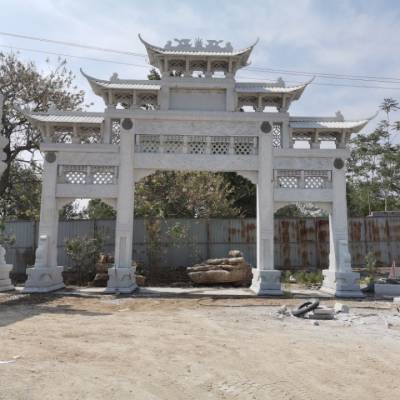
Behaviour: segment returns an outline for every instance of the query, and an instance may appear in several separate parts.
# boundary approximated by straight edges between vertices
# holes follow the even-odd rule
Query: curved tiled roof
[[[50,111],[48,112],[34,113],[26,112],[23,113],[32,121],[40,123],[42,122],[59,123],[73,123],[96,124],[101,124],[104,119],[104,113],[97,113],[65,111]]]
[[[89,82],[95,91],[95,88],[106,89],[123,89],[121,90],[128,89],[147,90],[151,90],[156,91],[160,90],[160,84],[156,84],[154,80],[122,80],[118,79],[114,80],[104,80],[92,77],[83,72],[82,68],[81,70],[80,70],[82,74]]]

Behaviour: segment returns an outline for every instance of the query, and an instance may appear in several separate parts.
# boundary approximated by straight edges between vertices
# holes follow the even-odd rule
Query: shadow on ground
[[[111,313],[90,311],[86,309],[78,309],[69,305],[62,304],[64,305],[50,304],[61,296],[60,295],[48,294],[15,294],[9,295],[9,299],[2,302],[0,297],[0,327],[4,327],[11,324],[43,314],[79,315],[91,317],[94,316],[106,316]],[[71,297],[67,294],[63,294],[62,297]],[[93,297],[101,297],[99,296],[90,296]]]

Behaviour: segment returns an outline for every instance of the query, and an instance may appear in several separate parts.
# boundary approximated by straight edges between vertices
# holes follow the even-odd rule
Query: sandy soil
[[[275,312],[281,304],[295,305],[299,300],[236,299],[214,300],[210,298],[195,299],[119,298],[111,296],[96,296],[88,297],[0,294],[0,361],[14,361],[6,364],[0,362],[0,399],[42,400],[49,399],[144,399],[192,400],[211,399],[344,399],[400,399],[400,312],[388,302],[349,302],[353,313],[334,321],[320,321],[317,327],[313,321],[281,316]]]

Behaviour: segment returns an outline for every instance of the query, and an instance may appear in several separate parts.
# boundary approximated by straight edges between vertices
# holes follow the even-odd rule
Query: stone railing
[[[279,169],[274,171],[274,185],[276,188],[295,189],[323,189],[332,187],[332,172],[329,170],[299,170]]]
[[[142,153],[157,153],[180,154],[215,155],[258,155],[258,144],[257,137],[249,136],[207,136],[173,135],[142,135],[138,134],[135,138],[135,152]]]
[[[67,184],[81,184],[83,185],[88,184],[101,185],[116,184],[118,180],[118,166],[101,166],[79,165],[58,165],[58,183]]]

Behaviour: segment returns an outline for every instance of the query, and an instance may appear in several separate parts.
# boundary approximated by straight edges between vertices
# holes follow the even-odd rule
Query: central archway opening
[[[195,172],[158,170],[136,182],[135,187],[135,217],[133,239],[133,258],[136,263],[138,273],[144,276],[148,285],[170,285],[185,286],[193,284],[189,277],[187,268],[199,264],[205,264],[208,259],[226,259],[230,250],[239,250],[249,264],[255,265],[255,232],[256,187],[247,179],[234,172]]]

